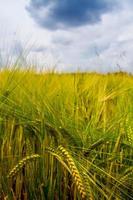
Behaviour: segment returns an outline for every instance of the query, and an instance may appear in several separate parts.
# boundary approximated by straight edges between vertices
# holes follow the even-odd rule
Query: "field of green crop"
[[[12,70],[0,70],[0,200],[129,200],[133,199],[133,76],[123,73],[118,73],[103,75],[92,73],[57,74],[57,73],[37,73],[31,70],[14,69]]]

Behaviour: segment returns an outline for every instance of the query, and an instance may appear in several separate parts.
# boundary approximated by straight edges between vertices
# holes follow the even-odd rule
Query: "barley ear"
[[[71,171],[72,176],[74,181],[81,196],[82,200],[85,200],[86,198],[87,197],[85,188],[84,188],[82,180],[79,172],[70,154],[69,153],[64,147],[60,146],[59,145],[58,149],[62,154],[63,156],[64,154],[65,159],[68,164],[69,167]]]
[[[17,173],[20,172],[20,171],[26,164],[39,158],[40,158],[40,155],[36,154],[32,154],[34,155],[28,156],[19,161],[17,165],[10,171],[7,177],[7,178],[11,178],[15,176],[16,176]]]

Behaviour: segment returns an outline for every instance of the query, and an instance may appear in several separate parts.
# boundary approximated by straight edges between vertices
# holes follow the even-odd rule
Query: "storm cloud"
[[[113,0],[113,4],[111,0],[59,0],[30,0],[29,4],[26,8],[30,14],[31,16],[36,22],[38,24],[42,27],[50,29],[62,29],[72,27],[77,27],[89,24],[93,24],[99,22],[101,18],[101,15],[111,10],[117,6],[117,0]]]

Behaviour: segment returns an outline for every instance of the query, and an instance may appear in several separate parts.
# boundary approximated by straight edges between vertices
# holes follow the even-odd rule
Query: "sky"
[[[82,71],[95,71],[104,73],[109,72],[123,70],[121,71],[133,72],[133,1],[131,0],[53,0],[0,0],[0,66],[4,65],[9,62],[13,62],[19,58],[20,62],[26,64],[26,63],[36,65],[39,69],[54,68],[58,71],[62,71],[71,72],[79,70]]]

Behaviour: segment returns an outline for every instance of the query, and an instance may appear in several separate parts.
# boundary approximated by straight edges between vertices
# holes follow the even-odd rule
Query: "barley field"
[[[133,199],[133,76],[122,72],[103,75],[95,73],[64,73],[46,72],[38,73],[33,70],[15,68],[13,69],[5,69],[0,71],[0,200],[129,200]]]

